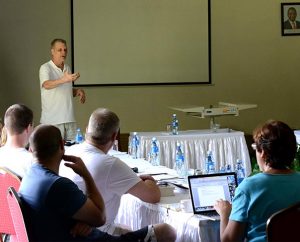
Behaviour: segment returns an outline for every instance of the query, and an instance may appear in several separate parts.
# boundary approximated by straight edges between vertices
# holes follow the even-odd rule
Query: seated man
[[[150,176],[142,176],[138,177],[131,169],[130,167],[119,159],[111,156],[107,154],[113,145],[119,130],[119,119],[115,113],[107,109],[98,108],[100,109],[95,110],[90,117],[85,137],[86,139],[84,143],[73,146],[67,149],[66,153],[81,157],[94,179],[97,187],[100,190],[104,200],[106,208],[107,220],[106,224],[100,228],[101,230],[111,234],[117,234],[122,233],[122,229],[118,228],[114,223],[119,207],[121,196],[127,193],[137,197],[146,202],[155,203],[159,202],[160,198],[160,191],[154,179]],[[60,174],[69,178],[75,182],[84,192],[85,190],[84,182],[81,177],[75,173],[67,170],[61,165]]]
[[[68,156],[64,155],[64,144],[59,129],[54,126],[48,125],[40,125],[35,129],[30,138],[30,148],[36,160],[22,180],[20,188],[20,194],[28,210],[28,214],[31,224],[31,233],[28,240],[39,241],[119,241],[125,242],[128,241],[153,241],[157,233],[158,242],[162,227],[158,226],[154,227],[146,227],[140,230],[119,236],[112,236],[93,227],[104,225],[106,219],[104,202],[99,192],[91,175],[80,158],[73,156]],[[64,177],[57,175],[62,158],[66,161],[65,165],[81,176],[84,181],[86,189],[86,195],[71,181]]]
[[[23,177],[26,172],[33,162],[32,154],[28,151],[25,148],[28,143],[29,137],[33,129],[33,112],[29,108],[22,104],[14,104],[8,108],[5,114],[4,119],[4,129],[6,130],[7,138],[6,142],[4,146],[0,148],[0,166],[5,167],[15,173],[20,177]]]

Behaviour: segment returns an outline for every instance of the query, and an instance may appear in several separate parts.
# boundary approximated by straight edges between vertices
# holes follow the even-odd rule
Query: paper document
[[[164,173],[166,174],[154,174],[152,175],[154,179],[158,181],[170,179],[177,178],[175,177],[177,176],[168,174]]]

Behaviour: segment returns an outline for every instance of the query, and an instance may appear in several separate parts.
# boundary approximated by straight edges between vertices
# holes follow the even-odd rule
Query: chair
[[[0,241],[6,240],[5,239],[7,234],[11,234],[14,233],[14,229],[13,224],[8,205],[6,195],[7,197],[7,191],[10,186],[14,187],[16,189],[14,190],[19,190],[20,184],[20,179],[15,175],[7,169],[0,167],[0,212],[1,216],[0,223]]]
[[[291,241],[300,241],[300,233],[298,229],[299,229],[300,221],[300,202],[279,211],[275,213],[269,218],[267,222],[266,227],[267,238],[268,242],[282,241],[286,242]]]
[[[20,198],[17,192],[16,191],[13,187],[9,187],[8,190],[7,197],[7,201],[9,206],[9,210],[12,218],[13,223],[14,231],[15,232],[10,235],[10,242],[29,242],[28,236],[23,215],[24,213],[24,208]]]

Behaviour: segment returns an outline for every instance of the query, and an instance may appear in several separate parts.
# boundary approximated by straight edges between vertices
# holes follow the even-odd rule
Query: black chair
[[[300,231],[297,229],[300,229],[300,202],[279,211],[273,214],[268,220],[266,226],[267,241],[270,242],[291,242],[300,241]]]

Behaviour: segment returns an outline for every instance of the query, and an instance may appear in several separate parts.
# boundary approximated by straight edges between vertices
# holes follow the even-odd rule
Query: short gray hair
[[[104,108],[98,108],[92,113],[90,117],[86,134],[86,139],[89,140],[94,143],[100,145],[104,145],[108,143],[111,139],[111,136],[119,130],[119,126],[120,122],[118,116],[113,112],[108,109]]]
[[[59,42],[60,43],[64,43],[62,44],[67,45],[66,40],[59,38],[54,39],[52,40],[50,46],[51,44],[51,50],[53,48],[55,44]]]

